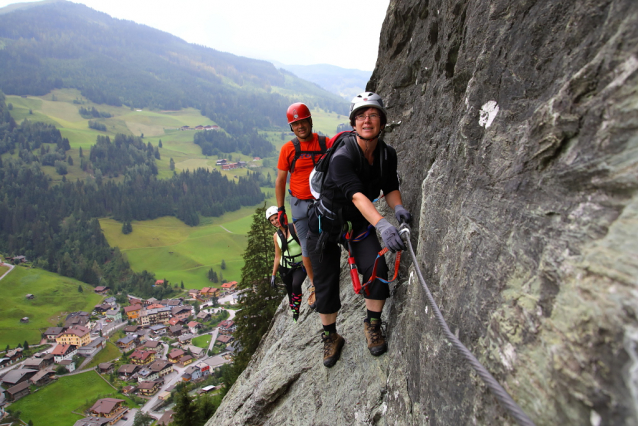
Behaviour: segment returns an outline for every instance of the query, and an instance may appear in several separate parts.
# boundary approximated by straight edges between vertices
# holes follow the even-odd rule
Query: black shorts
[[[317,249],[317,241],[320,236],[309,229],[307,236],[307,242],[309,254],[313,269],[315,290],[317,306],[316,311],[323,314],[329,314],[338,312],[341,306],[339,294],[339,288],[341,247],[338,243],[330,242],[326,243],[322,252]],[[352,243],[352,250],[359,273],[363,276],[360,283],[364,284],[370,279],[378,252],[382,250],[373,227],[367,237],[361,241]],[[366,299],[379,300],[384,300],[388,298],[390,293],[388,284],[375,279],[368,287],[370,294],[365,296]],[[388,276],[388,268],[385,260],[382,256],[378,261],[377,268],[377,277],[387,280]],[[354,235],[358,235],[366,231],[367,224],[363,224],[354,228]],[[349,279],[347,285],[352,285]]]

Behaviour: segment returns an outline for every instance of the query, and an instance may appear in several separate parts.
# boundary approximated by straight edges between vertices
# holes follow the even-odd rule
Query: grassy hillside
[[[41,330],[56,325],[58,321],[63,320],[67,313],[81,310],[92,311],[93,307],[102,300],[102,296],[94,294],[92,287],[79,281],[39,269],[29,269],[25,267],[18,266],[0,281],[0,291],[3,301],[0,311],[0,346],[3,350],[8,344],[13,348],[27,340],[31,345],[41,342]],[[20,318],[29,316],[29,324],[20,324]],[[25,294],[32,294],[36,297],[31,300],[25,298]],[[81,285],[84,291],[80,294],[77,287]]]
[[[135,403],[126,397],[118,393],[93,370],[85,373],[69,376],[62,376],[55,382],[43,388],[37,392],[29,395],[12,404],[10,409],[21,411],[21,419],[27,422],[32,419],[34,425],[61,426],[71,425],[84,417],[71,412],[74,411],[79,412],[86,406],[90,407],[98,398],[112,397],[125,400],[124,404],[130,407],[138,407]]]

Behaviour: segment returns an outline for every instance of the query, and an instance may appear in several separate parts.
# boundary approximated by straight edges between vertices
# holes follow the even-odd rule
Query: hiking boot
[[[316,308],[316,306],[315,287],[313,286],[309,288],[310,293],[308,299],[309,308],[314,309]]]
[[[296,310],[292,310],[293,316],[293,322],[296,323],[297,323],[299,316],[299,312]]]
[[[335,332],[328,335],[322,334],[322,340],[324,344],[324,353],[323,362],[324,366],[329,368],[335,365],[340,356],[342,348],[345,342],[344,338]]]
[[[381,327],[381,319],[374,319],[370,320],[370,322],[367,318],[364,322],[364,332],[366,337],[368,349],[373,356],[379,356],[387,351],[387,346],[385,341],[385,337],[382,332]]]

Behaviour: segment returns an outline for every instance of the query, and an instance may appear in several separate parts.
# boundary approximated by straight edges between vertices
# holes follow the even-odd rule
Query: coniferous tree
[[[81,285],[78,285],[78,292],[82,293],[83,291],[83,289]]]
[[[221,264],[221,269],[223,270],[227,269],[226,268],[225,260],[223,258]]]
[[[181,281],[181,283],[180,288],[183,289],[185,288],[184,285],[183,281]]]
[[[241,348],[237,353],[234,360],[234,367],[237,375],[244,370],[258,346],[263,335],[267,330],[284,293],[283,288],[277,289],[272,289],[269,283],[269,279],[274,258],[273,229],[265,217],[266,205],[256,210],[248,237],[248,244],[243,256],[245,264],[241,272],[240,288],[245,290],[239,303],[242,315],[235,318],[237,328],[235,334],[235,338]]]
[[[192,398],[189,396],[185,388],[182,388],[175,397],[176,403],[174,409],[175,411],[173,419],[174,426],[191,426],[195,424],[197,419],[196,406],[193,402]]]
[[[172,171],[176,170],[175,169],[175,163],[173,159],[174,158],[170,158],[169,164],[171,172]]]
[[[23,349],[26,350],[30,349],[29,348],[29,345],[27,341],[28,340],[25,340],[23,345]]]

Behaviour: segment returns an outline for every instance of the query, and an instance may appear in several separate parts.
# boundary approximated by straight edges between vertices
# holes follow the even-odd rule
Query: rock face
[[[603,1],[510,0],[478,1],[392,0],[381,35],[378,64],[367,87],[385,97],[391,122],[385,140],[398,150],[405,206],[417,215],[411,240],[425,278],[452,331],[480,360],[538,425],[638,425],[638,180],[638,3],[633,0]],[[384,310],[390,351],[377,359],[366,351],[361,322],[366,312],[360,296],[354,295],[344,269],[341,293],[344,305],[336,325],[347,341],[340,361],[330,370],[321,366],[320,320],[304,306],[300,323],[293,325],[283,303],[251,363],[208,425],[412,425],[515,424],[478,377],[444,338],[425,301],[424,292],[405,255],[403,277]]]

